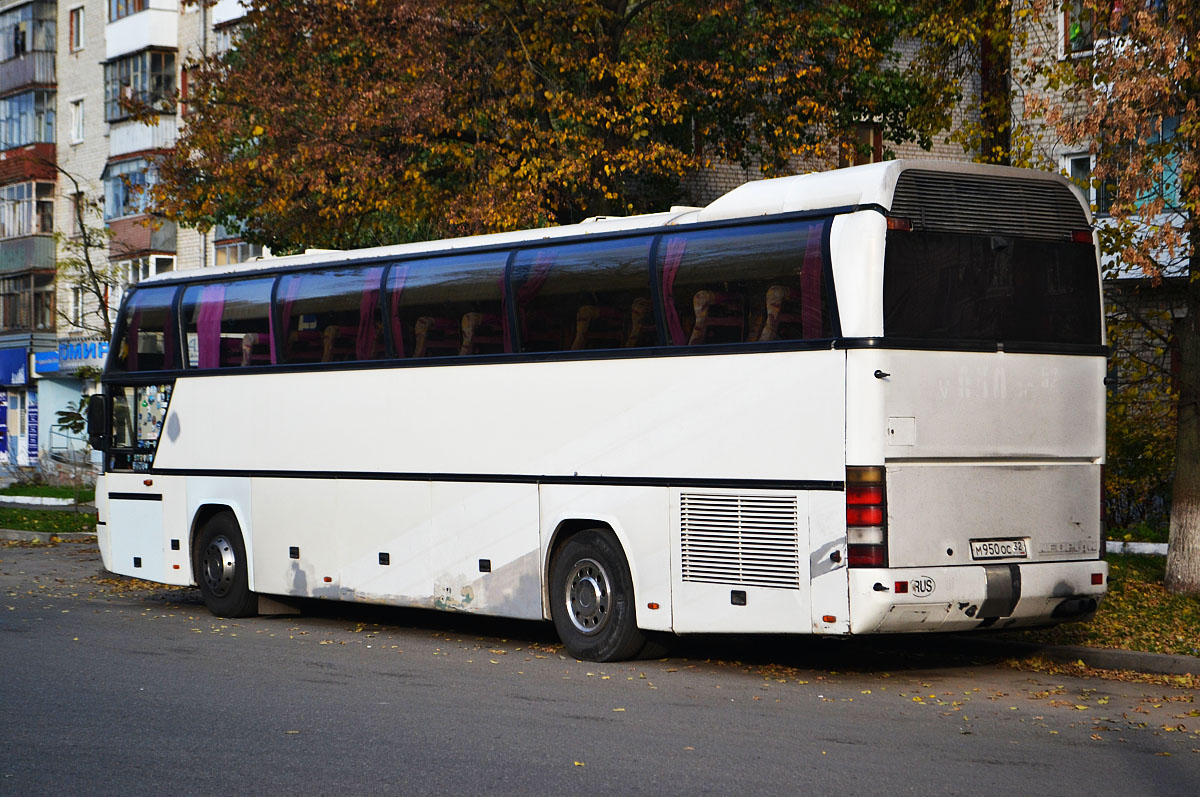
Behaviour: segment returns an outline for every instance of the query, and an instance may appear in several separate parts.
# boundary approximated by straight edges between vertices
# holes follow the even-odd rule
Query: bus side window
[[[825,338],[833,332],[822,283],[825,267],[823,241],[825,218],[678,233],[665,237],[659,247],[657,270],[668,342],[675,346]]]
[[[189,286],[184,292],[182,315],[186,322],[189,366],[195,368],[224,368],[273,363],[277,361],[269,309],[274,278],[251,279]]]
[[[392,266],[388,274],[386,291],[387,321],[397,356],[418,358],[505,353],[511,349],[503,307],[504,266],[508,254],[500,252],[477,255],[458,255],[399,263]]]
[[[276,298],[284,361],[290,363],[313,363],[374,360],[384,356],[384,342],[380,309],[379,292],[384,266],[331,268],[314,272],[284,275],[281,279]]]
[[[131,372],[140,371],[173,370],[179,367],[177,327],[174,309],[175,287],[159,287],[137,289],[125,306],[119,325],[115,353],[110,362],[110,370]]]
[[[656,345],[656,332],[647,274],[651,236],[613,241],[588,241],[519,251],[515,260],[512,279],[520,326],[522,351],[555,351],[613,349]]]

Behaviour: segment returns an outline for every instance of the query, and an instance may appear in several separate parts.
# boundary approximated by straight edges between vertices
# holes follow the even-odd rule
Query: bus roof
[[[932,159],[901,159],[820,172],[747,182],[702,208],[674,207],[671,211],[622,217],[595,217],[576,224],[352,250],[309,250],[303,254],[265,258],[222,267],[164,273],[141,280],[144,284],[302,266],[388,258],[575,237],[684,224],[737,219],[796,212],[869,206],[889,211],[899,174],[910,169],[941,172],[1056,181],[1067,186],[1078,195],[1079,191],[1061,175],[1025,169]]]

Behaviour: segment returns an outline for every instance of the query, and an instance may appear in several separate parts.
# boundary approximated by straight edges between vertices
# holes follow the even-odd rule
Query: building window
[[[853,137],[848,139],[843,145],[839,158],[839,166],[844,167],[878,162],[882,161],[882,129],[879,123],[861,122],[856,124]]]
[[[82,6],[70,9],[69,16],[69,36],[68,40],[70,52],[76,52],[82,50],[85,45],[84,27],[85,13],[85,8]]]
[[[34,143],[54,143],[55,103],[55,93],[51,91],[28,91],[23,93],[0,99],[0,149],[6,150]]]
[[[85,102],[83,99],[75,100],[70,103],[70,134],[72,143],[79,143],[83,141],[85,133]]]
[[[240,241],[234,242],[222,243],[215,245],[215,265],[220,266],[240,263],[255,259],[263,255],[263,246]]]
[[[5,61],[22,56],[31,51],[51,52],[55,51],[55,23],[57,8],[55,2],[34,2],[0,13],[0,61]]]
[[[109,21],[113,22],[130,15],[147,9],[147,0],[109,0]]]
[[[130,259],[121,263],[122,276],[126,286],[136,285],[144,279],[155,275],[172,271],[174,267],[174,258],[170,256],[145,256]]]
[[[1063,54],[1068,57],[1079,55],[1090,52],[1093,48],[1094,42],[1094,17],[1091,11],[1085,7],[1085,0],[1066,0],[1062,6],[1062,30]]]
[[[103,177],[105,185],[105,197],[104,218],[107,220],[144,213],[147,205],[147,188],[155,182],[153,173],[145,159],[137,158],[112,164],[106,168]]]
[[[110,122],[126,118],[129,114],[121,105],[121,99],[148,104],[158,112],[173,112],[176,92],[175,52],[147,50],[105,64],[105,119]]]
[[[53,183],[18,183],[0,187],[0,237],[5,239],[41,233],[53,233]]]
[[[27,274],[0,279],[0,328],[7,330],[20,329],[53,330],[55,325],[54,273]]]
[[[71,298],[71,304],[69,314],[69,319],[72,326],[79,327],[82,321],[84,312],[84,290],[80,287],[72,287],[70,292]]]

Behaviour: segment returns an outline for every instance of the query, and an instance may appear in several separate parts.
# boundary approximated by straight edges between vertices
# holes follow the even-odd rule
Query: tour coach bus
[[[606,661],[639,655],[659,632],[850,634],[1023,627],[1090,617],[1107,589],[1100,514],[1106,356],[1098,260],[1089,211],[1072,186],[1055,174],[969,164],[901,160],[745,184],[707,206],[626,218],[596,218],[576,225],[354,251],[313,253],[152,277],[132,288],[123,301],[103,380],[103,394],[89,406],[90,433],[105,459],[98,499],[102,559],[113,572],[174,585],[196,584],[215,615],[235,617],[257,613],[260,596],[322,598],[551,620],[570,654]]]

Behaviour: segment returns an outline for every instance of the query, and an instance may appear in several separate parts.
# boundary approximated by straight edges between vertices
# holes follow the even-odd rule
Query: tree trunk
[[[1200,232],[1193,231],[1188,273],[1190,278],[1186,291],[1186,317],[1177,325],[1176,338],[1181,354],[1175,472],[1165,584],[1169,592],[1200,594],[1200,250]]]
[[[1011,65],[1012,49],[1012,13],[1008,3],[998,3],[989,8],[990,18],[986,24],[980,42],[980,121],[982,128],[980,143],[980,154],[982,162],[1011,165],[1012,131]]]

